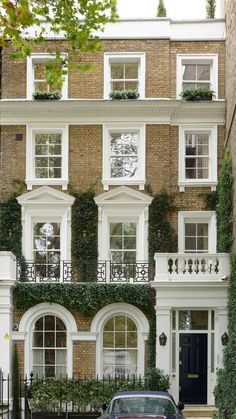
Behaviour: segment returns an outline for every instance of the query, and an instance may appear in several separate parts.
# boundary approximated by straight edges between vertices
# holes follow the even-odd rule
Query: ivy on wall
[[[169,213],[175,210],[172,201],[172,196],[168,193],[166,191],[162,191],[154,196],[153,200],[149,208],[149,261],[153,260],[155,252],[175,252],[177,249],[177,237],[168,219]]]
[[[217,252],[230,252],[233,240],[233,235],[232,231],[233,225],[233,215],[232,192],[233,181],[232,172],[232,163],[230,153],[226,148],[223,159],[217,188],[218,200],[216,209],[217,219]]]

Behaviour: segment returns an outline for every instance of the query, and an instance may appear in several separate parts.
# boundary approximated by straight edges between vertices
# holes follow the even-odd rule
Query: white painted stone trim
[[[63,190],[66,190],[69,182],[68,175],[68,149],[69,145],[68,132],[68,125],[59,123],[55,124],[43,123],[45,124],[39,123],[41,124],[27,124],[26,135],[26,180],[25,180],[28,190],[32,190],[33,185],[43,186],[44,185],[61,185]],[[35,143],[34,139],[36,133],[55,133],[61,134],[62,165],[61,170],[62,170],[62,174],[61,178],[35,178],[35,169],[34,165],[35,157]]]
[[[126,303],[114,303],[104,307],[97,313],[93,319],[91,326],[91,333],[97,333],[99,338],[97,339],[96,352],[96,373],[98,377],[102,377],[102,330],[105,323],[109,318],[115,315],[125,315],[131,318],[137,327],[138,335],[138,372],[142,377],[144,374],[144,365],[145,347],[144,343],[147,338],[149,330],[149,323],[143,312],[136,307]]]
[[[190,221],[195,222],[204,222],[208,223],[208,235],[209,233],[208,242],[208,252],[212,254],[216,254],[216,216],[215,211],[180,211],[178,214],[178,253],[184,253],[185,249],[184,238],[185,240],[185,224],[186,220],[190,222]]]
[[[182,193],[185,189],[185,187],[211,187],[211,190],[215,190],[217,183],[217,147],[218,143],[217,134],[217,125],[203,124],[190,125],[186,124],[187,125],[179,125],[179,158],[178,165],[179,169],[178,171],[179,175],[178,182],[179,188]],[[185,179],[185,132],[205,133],[209,135],[209,179]]]
[[[104,190],[108,190],[110,185],[138,185],[140,190],[143,190],[146,182],[145,176],[146,148],[146,124],[136,124],[131,122],[128,124],[120,123],[103,125],[103,177],[102,182]],[[134,131],[138,132],[138,168],[137,172],[135,176],[131,178],[110,178],[110,131],[120,131]]]

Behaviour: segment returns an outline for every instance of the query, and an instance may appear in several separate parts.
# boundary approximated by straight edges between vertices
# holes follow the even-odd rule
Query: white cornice
[[[47,101],[15,100],[0,100],[0,123],[3,125],[15,125],[20,124],[49,122],[53,123],[84,124],[98,124],[122,121],[123,122],[132,120],[134,122],[166,124],[176,125],[186,123],[206,123],[225,124],[225,101],[199,102],[183,102],[179,100],[159,99],[151,99],[130,101],[92,100],[85,100],[64,100],[48,102]]]

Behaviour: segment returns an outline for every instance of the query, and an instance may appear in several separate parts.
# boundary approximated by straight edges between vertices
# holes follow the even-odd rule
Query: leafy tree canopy
[[[9,47],[10,53],[13,58],[22,58],[31,54],[34,43],[42,43],[47,39],[48,35],[53,33],[57,35],[63,34],[63,38],[67,41],[69,55],[65,55],[61,56],[59,51],[50,49],[50,53],[55,55],[55,59],[47,63],[47,82],[52,85],[67,72],[70,66],[76,66],[76,62],[75,58],[78,51],[89,52],[93,52],[101,48],[101,44],[98,37],[94,32],[104,30],[105,24],[117,17],[116,8],[116,0],[0,0],[0,47]]]

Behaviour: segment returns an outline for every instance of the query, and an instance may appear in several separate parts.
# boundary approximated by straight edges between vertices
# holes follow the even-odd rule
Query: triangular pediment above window
[[[94,198],[97,205],[100,206],[107,205],[115,203],[120,204],[131,204],[129,203],[137,204],[150,205],[151,202],[153,198],[145,194],[125,186],[122,186],[104,193]]]
[[[73,203],[75,198],[69,195],[57,190],[47,186],[43,186],[32,191],[24,194],[18,197],[17,199],[20,205],[28,205],[36,203],[43,204],[58,204],[62,205],[63,204],[67,206],[71,206]]]

